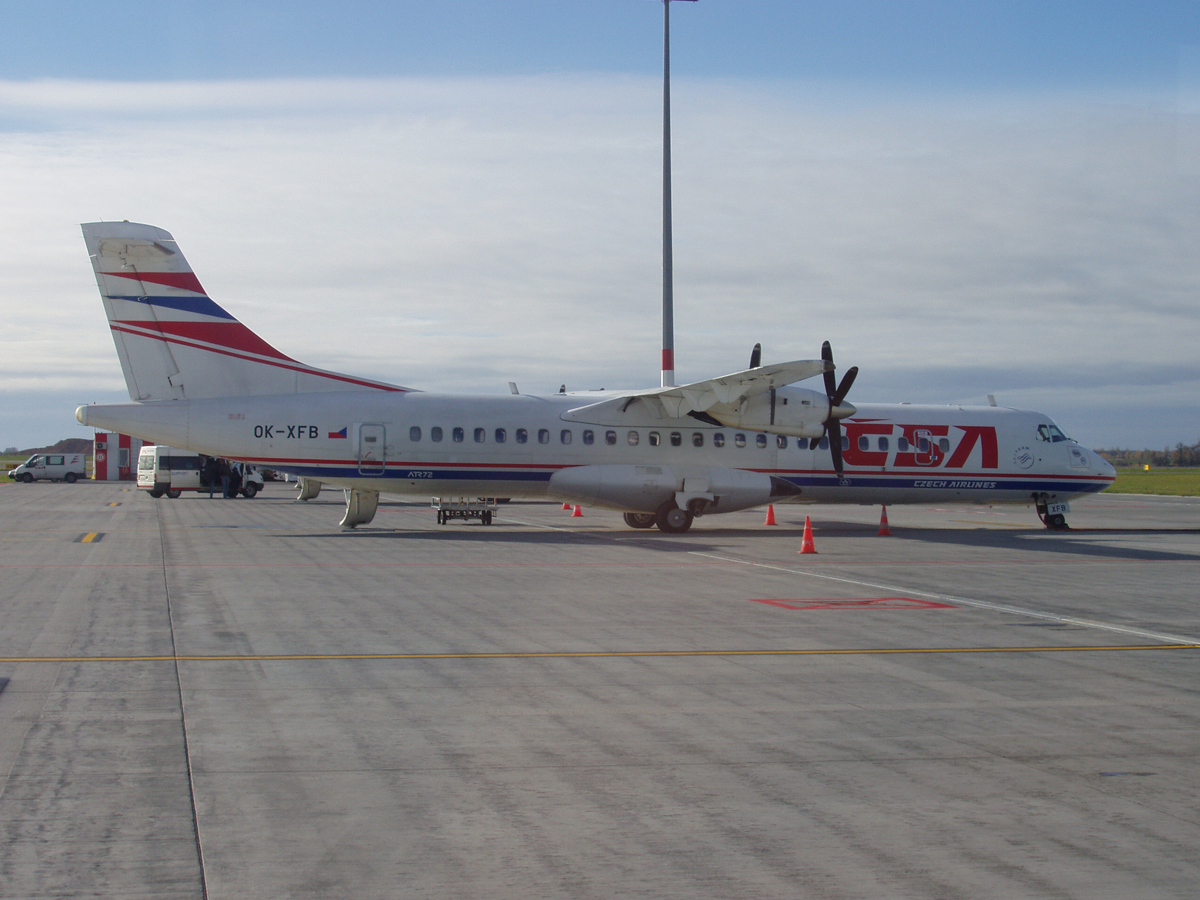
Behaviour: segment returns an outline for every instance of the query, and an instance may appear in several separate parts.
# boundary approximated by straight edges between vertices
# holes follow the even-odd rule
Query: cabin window
[[[651,431],[649,434],[649,444],[656,447],[661,444],[661,435],[655,431]]]
[[[918,440],[917,448],[918,446],[918,452],[923,453],[929,453],[929,440],[923,437]]]
[[[721,448],[725,446],[725,435],[720,432],[714,433],[713,438],[712,438],[714,447]]]
[[[692,436],[692,443],[694,447],[704,447],[704,434],[701,432],[694,432]]]
[[[744,448],[746,445],[746,438],[745,434],[741,433],[736,433],[734,437],[734,442],[736,447],[740,448]]]
[[[538,433],[538,442],[541,444],[548,444],[550,440],[550,433],[548,429],[540,429]]]
[[[590,430],[584,430],[582,434],[582,440],[585,445],[592,445],[594,442],[594,432]]]
[[[858,446],[859,450],[864,451],[869,451],[869,439],[865,435],[858,437]]]
[[[849,450],[849,438],[847,434],[843,434],[841,438],[841,446],[843,451]]]
[[[776,445],[778,449],[787,449],[787,437],[783,435],[776,435]]]
[[[627,435],[627,441],[630,446],[637,446],[639,442],[639,432],[630,430]]]
[[[829,450],[829,439],[827,435],[820,438],[818,445],[819,449],[824,450]]]
[[[950,447],[950,443],[948,438],[941,438],[938,442],[939,447],[943,453],[949,452]]]
[[[474,428],[474,441],[477,443],[483,443],[486,438],[486,429],[482,428]]]
[[[617,431],[610,430],[605,432],[605,441],[607,445],[615,445],[617,442]]]
[[[431,428],[430,433],[431,440],[435,442],[441,442],[443,439],[443,428],[435,426]]]
[[[507,433],[505,428],[496,428],[494,432],[494,439],[496,443],[505,443],[507,438]]]
[[[760,448],[766,448],[768,443],[766,434],[760,433],[755,435],[755,440],[756,446]]]
[[[897,447],[898,451],[903,452],[907,452],[909,449],[909,443],[906,437],[900,436],[897,440]]]
[[[528,439],[528,431],[522,427],[515,430],[515,439],[517,443],[522,444],[526,443]]]
[[[422,429],[418,426],[410,426],[409,437],[410,441],[415,442],[420,442],[422,435]]]
[[[802,437],[797,439],[797,448],[801,450],[808,449],[808,439]]]
[[[570,429],[563,429],[560,433],[560,442],[565,445],[572,443],[572,433]]]
[[[682,446],[682,437],[681,433],[677,432],[672,432],[670,435],[670,442],[672,446],[677,447]]]
[[[455,442],[464,442],[464,429],[461,427],[455,427],[452,431],[452,440]]]
[[[885,436],[881,436],[878,440],[878,446],[879,450],[885,452],[889,450],[889,439]]]

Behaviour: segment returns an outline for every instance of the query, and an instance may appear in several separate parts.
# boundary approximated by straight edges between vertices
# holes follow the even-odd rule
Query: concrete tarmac
[[[1200,883],[1200,500],[1107,495],[1074,504],[1071,533],[1043,532],[1031,508],[889,508],[893,537],[876,537],[879,508],[776,506],[779,527],[763,527],[764,510],[704,518],[684,537],[629,530],[615,513],[587,509],[579,519],[550,504],[505,505],[494,525],[438,524],[427,505],[384,501],[372,525],[340,532],[341,492],[296,504],[292,487],[271,484],[256,500],[153,499],[122,484],[0,485],[0,898],[34,897],[963,898],[1189,898]],[[814,520],[817,556],[797,554],[805,513]]]

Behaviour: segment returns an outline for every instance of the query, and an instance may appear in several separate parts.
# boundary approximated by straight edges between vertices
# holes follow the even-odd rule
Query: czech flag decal
[[[340,431],[331,431],[327,434],[329,439],[347,439],[347,427],[343,427]]]

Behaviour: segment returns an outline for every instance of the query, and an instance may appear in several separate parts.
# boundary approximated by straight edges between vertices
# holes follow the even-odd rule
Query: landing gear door
[[[385,471],[385,426],[381,424],[361,424],[358,429],[358,473],[365,476],[372,476],[383,475]]]

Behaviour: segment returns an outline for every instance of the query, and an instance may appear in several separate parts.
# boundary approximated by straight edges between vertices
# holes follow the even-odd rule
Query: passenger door
[[[359,474],[367,476],[375,476],[385,474],[385,426],[381,424],[363,424],[359,426],[358,468]]]

